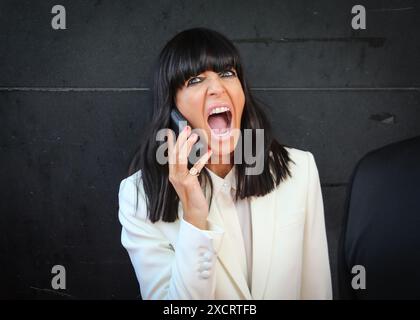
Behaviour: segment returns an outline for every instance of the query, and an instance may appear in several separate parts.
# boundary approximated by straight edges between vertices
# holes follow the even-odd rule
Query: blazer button
[[[207,251],[208,253],[208,248],[206,247],[200,246],[198,247],[199,253],[198,252],[199,256],[203,256]]]
[[[201,272],[210,270],[212,266],[212,263],[210,262],[203,262],[202,264],[201,262],[198,268],[198,271]]]
[[[200,277],[204,279],[205,279],[209,278],[210,274],[211,273],[207,270],[203,271],[200,273]]]
[[[213,255],[210,251],[206,251],[208,252],[205,252],[203,256],[207,261],[211,261],[213,256]]]
[[[210,270],[212,266],[212,263],[210,262],[203,262],[202,265],[204,270]]]

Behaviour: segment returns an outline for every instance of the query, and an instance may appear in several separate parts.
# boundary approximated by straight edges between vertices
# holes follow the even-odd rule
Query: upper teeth
[[[216,114],[224,112],[229,111],[229,108],[227,107],[218,107],[213,109],[212,109],[210,113],[210,115]]]

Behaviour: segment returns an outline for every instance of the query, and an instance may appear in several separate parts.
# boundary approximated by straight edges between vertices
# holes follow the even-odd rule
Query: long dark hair
[[[245,175],[248,164],[235,164],[237,183],[236,199],[254,196],[264,196],[274,189],[280,182],[290,176],[289,163],[290,159],[287,151],[273,136],[271,125],[263,111],[252,95],[246,81],[239,53],[231,41],[218,32],[203,28],[194,28],[179,33],[167,43],[160,53],[154,68],[153,91],[153,109],[152,118],[145,138],[138,149],[129,167],[129,176],[141,169],[141,178],[137,182],[143,186],[149,219],[153,222],[161,220],[167,222],[174,222],[178,217],[179,198],[168,178],[169,170],[168,165],[160,165],[156,159],[156,151],[164,141],[156,141],[157,132],[163,128],[169,128],[170,114],[171,109],[174,105],[176,92],[190,77],[195,76],[207,70],[211,70],[218,73],[231,68],[235,68],[245,96],[245,104],[241,124],[241,132],[245,129],[253,129],[253,150],[255,150],[255,129],[264,129],[264,150],[263,154],[264,168],[262,173],[258,175]],[[198,181],[209,183],[211,196],[213,187],[207,171],[203,169]]]

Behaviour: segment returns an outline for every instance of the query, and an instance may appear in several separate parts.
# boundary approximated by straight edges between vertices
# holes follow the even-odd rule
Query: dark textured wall
[[[313,152],[319,169],[323,190],[331,263],[335,288],[337,244],[344,207],[346,188],[351,172],[359,158],[369,150],[420,134],[420,40],[420,8],[416,1],[238,1],[0,1],[0,269],[0,298],[136,298],[138,287],[128,256],[120,244],[120,225],[117,219],[119,181],[125,177],[128,164],[150,114],[150,85],[151,65],[163,44],[177,32],[190,27],[203,26],[218,30],[234,41],[242,54],[251,85],[257,96],[267,104],[278,137],[286,144]],[[351,7],[361,3],[367,8],[367,30],[354,31],[351,27]],[[57,264],[65,265],[67,272],[67,290],[55,291],[51,288],[51,267]],[[51,29],[51,8],[56,4],[64,5],[67,11],[67,30]]]

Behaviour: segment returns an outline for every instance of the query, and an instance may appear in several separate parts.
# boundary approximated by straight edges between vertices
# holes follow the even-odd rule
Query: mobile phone
[[[170,118],[170,125],[171,129],[175,132],[176,136],[177,138],[179,134],[187,125],[189,125],[186,119],[179,111],[176,107],[173,107],[171,111]]]
[[[182,130],[188,125],[190,125],[184,116],[180,113],[178,109],[174,106],[171,111],[170,118],[170,127],[175,133],[177,138]],[[207,144],[203,143],[204,139],[202,139],[200,132],[197,132],[199,138],[197,140],[192,148],[189,158],[190,162],[193,164],[202,156],[207,152]]]

